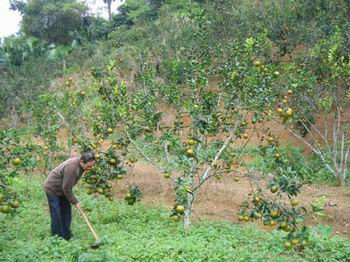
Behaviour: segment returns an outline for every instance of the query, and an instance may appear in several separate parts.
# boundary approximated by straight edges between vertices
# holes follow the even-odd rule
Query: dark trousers
[[[70,229],[72,218],[71,204],[70,203],[66,197],[60,197],[52,195],[47,194],[48,202],[50,211],[51,221],[51,229],[52,235],[57,235],[67,240],[71,239],[71,233]]]

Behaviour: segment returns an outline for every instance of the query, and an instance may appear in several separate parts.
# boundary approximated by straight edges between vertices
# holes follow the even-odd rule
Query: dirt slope
[[[307,224],[311,225],[322,224],[327,224],[332,226],[335,233],[350,237],[350,188],[344,188],[314,185],[305,185],[299,198],[308,211],[307,220]],[[205,184],[199,196],[194,208],[194,220],[205,219],[226,220],[238,223],[236,214],[242,201],[251,190],[250,184],[248,179],[242,176],[238,182],[234,182],[234,175],[230,174],[220,180],[214,179]],[[152,205],[163,205],[171,209],[174,203],[173,182],[174,177],[171,179],[165,179],[159,171],[153,166],[146,163],[137,162],[134,167],[128,170],[128,175],[122,180],[114,183],[113,191],[118,198],[123,198],[127,191],[129,184],[136,184],[140,187],[143,194],[142,202]],[[312,211],[311,203],[315,202],[324,196],[325,198],[325,207],[324,216],[315,215]],[[265,182],[263,179],[260,182],[263,186]]]

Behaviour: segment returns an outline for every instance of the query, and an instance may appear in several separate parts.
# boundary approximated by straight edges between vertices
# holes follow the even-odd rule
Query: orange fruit
[[[193,157],[194,156],[194,152],[192,148],[188,148],[186,151],[186,155],[189,157]]]
[[[279,211],[277,210],[271,210],[270,212],[270,216],[273,218],[277,218],[279,215]]]
[[[298,205],[299,205],[299,200],[297,198],[293,198],[290,200],[290,204],[294,207]]]
[[[185,207],[181,205],[177,205],[176,208],[176,212],[180,214],[183,214],[185,210]]]
[[[300,242],[300,240],[298,239],[292,239],[291,242],[292,245],[298,245]]]
[[[273,185],[270,189],[270,190],[272,193],[276,193],[279,189],[280,188],[276,185]]]
[[[284,246],[286,249],[290,249],[292,246],[292,245],[290,241],[286,241],[284,244]]]
[[[187,142],[188,145],[195,145],[197,142],[193,139],[188,139]]]
[[[16,166],[20,165],[22,162],[23,161],[19,158],[16,158],[12,160],[12,164]]]
[[[116,160],[112,158],[112,159],[109,160],[109,162],[111,165],[115,165],[116,164]]]

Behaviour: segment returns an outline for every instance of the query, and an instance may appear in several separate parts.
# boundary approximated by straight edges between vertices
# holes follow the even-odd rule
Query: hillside
[[[200,1],[126,0],[108,20],[92,16],[84,3],[73,0],[35,0],[27,1],[11,1],[11,8],[22,14],[21,33],[4,39],[0,42],[0,222],[3,226],[0,238],[0,260],[9,261],[24,258],[32,259],[75,261],[158,261],[168,257],[169,261],[271,261],[266,258],[281,257],[281,261],[346,261],[349,253],[349,192],[350,48],[350,4],[347,0],[325,1]],[[74,240],[67,243],[49,235],[49,213],[39,187],[53,168],[69,157],[86,153],[92,156],[90,169],[85,172],[75,191],[99,232],[103,233],[105,245],[98,253],[86,250],[86,231],[74,210]],[[27,223],[35,216],[46,226],[41,228]],[[201,252],[206,243],[219,252]],[[24,237],[31,237],[33,242],[20,247],[24,242]]]

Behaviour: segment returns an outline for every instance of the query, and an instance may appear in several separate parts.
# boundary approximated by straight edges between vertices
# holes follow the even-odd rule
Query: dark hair
[[[84,165],[85,164],[88,162],[92,161],[96,161],[94,152],[90,151],[86,152],[85,152],[81,155],[80,160],[83,161]]]

